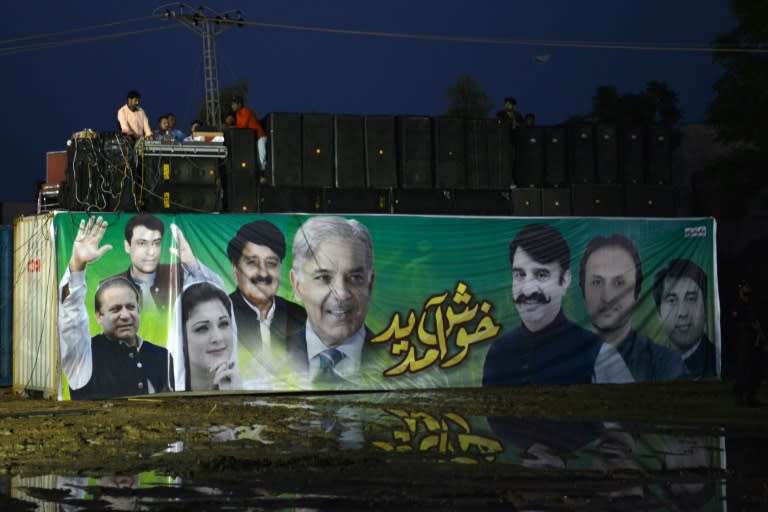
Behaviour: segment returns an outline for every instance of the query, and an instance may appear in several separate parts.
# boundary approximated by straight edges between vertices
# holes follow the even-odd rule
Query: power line
[[[247,21],[237,20],[238,25],[271,29],[393,39],[467,43],[472,44],[593,49],[703,53],[747,53],[768,54],[768,49],[756,47],[713,47],[703,44],[667,43],[613,42],[560,40],[534,39],[515,39],[488,37],[437,35],[414,33],[376,31],[261,22],[257,21]],[[83,44],[95,41],[120,38],[149,32],[165,30],[173,27],[158,27],[98,36],[54,42],[0,48],[0,56],[11,55],[44,49]],[[167,14],[155,14],[151,16],[135,18],[68,30],[21,37],[0,41],[0,46],[11,43],[58,36],[79,32],[107,28],[123,24],[153,20],[167,20]],[[227,19],[228,23],[236,20]]]
[[[111,27],[118,25],[153,19],[157,19],[154,15],[148,17],[134,18],[125,20],[112,22],[86,27],[72,29],[64,31],[52,32],[26,36],[0,41],[0,45],[3,45],[20,41],[25,41],[35,39],[39,39],[62,35],[66,35],[72,33],[81,32]]]
[[[162,31],[172,29],[179,29],[175,26],[165,26],[118,33],[101,35],[77,39],[72,39],[55,42],[9,47],[0,49],[0,57],[5,56],[12,55],[45,49],[56,48],[76,45],[105,40],[116,39],[129,36],[146,33]]]
[[[726,53],[768,53],[768,49],[753,47],[732,47],[714,48],[703,45],[682,45],[678,43],[640,43],[618,42],[578,41],[556,40],[514,39],[479,37],[434,35],[410,33],[371,31],[306,26],[302,25],[281,24],[243,21],[243,25],[265,28],[311,32],[387,38],[409,40],[418,40],[500,45],[553,47],[635,50],[644,51],[652,51]]]

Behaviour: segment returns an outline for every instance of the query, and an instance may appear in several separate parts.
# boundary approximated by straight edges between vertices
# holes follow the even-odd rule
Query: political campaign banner
[[[59,337],[63,399],[100,398],[162,392],[356,390],[674,381],[719,378],[721,353],[714,220],[707,218],[656,219],[632,218],[530,218],[379,215],[99,213],[59,212],[54,218],[59,294]]]

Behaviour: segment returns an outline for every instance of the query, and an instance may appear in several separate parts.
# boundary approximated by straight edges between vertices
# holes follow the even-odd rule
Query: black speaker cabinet
[[[514,147],[512,143],[512,132],[511,123],[508,121],[492,119],[485,121],[487,134],[486,135],[488,166],[488,188],[497,189],[509,190],[514,183]]]
[[[647,184],[660,185],[667,185],[671,183],[671,153],[672,155],[670,140],[671,132],[669,128],[653,126],[648,129],[647,146],[647,157],[646,180]]]
[[[338,188],[362,188],[366,187],[365,164],[365,125],[363,116],[343,115],[336,115],[334,119],[335,163],[334,186]]]
[[[598,124],[595,129],[596,159],[596,168],[597,182],[600,184],[612,184],[619,183],[618,174],[618,150],[617,131],[615,125],[609,124]]]
[[[566,131],[564,127],[560,126],[544,127],[545,176],[545,182],[548,187],[559,187],[566,186],[568,182],[566,159]]]
[[[225,210],[229,212],[240,212],[245,213],[258,211],[258,188],[260,176],[257,163],[256,133],[251,129],[231,128],[226,131],[225,135],[228,152],[222,178],[223,188],[225,192],[224,203]]]
[[[225,133],[225,142],[227,149],[227,159],[230,167],[237,167],[241,169],[247,169],[258,172],[257,140],[255,131],[247,128],[228,128]]]
[[[219,183],[220,175],[220,165],[224,162],[220,159],[203,157],[186,157],[182,156],[166,157],[151,157],[147,156],[143,158],[145,180],[155,185],[161,182],[173,185],[214,185]]]
[[[516,146],[515,151],[516,155],[515,168],[515,183],[520,187],[541,187],[544,183],[544,132],[543,127],[523,127],[518,129]]]
[[[261,186],[259,192],[259,198],[260,212],[265,213],[316,213],[322,211],[322,196],[320,188],[312,187],[279,187]]]
[[[489,120],[475,119],[465,120],[465,133],[466,137],[465,141],[466,159],[466,188],[473,189],[485,189],[489,188],[489,169],[488,146],[488,127]]]
[[[466,188],[466,174],[465,121],[461,118],[438,117],[433,120],[434,134],[435,179],[435,188]]]
[[[397,154],[395,118],[391,116],[366,116],[365,121],[365,164],[366,186],[372,188],[394,188],[398,186],[397,179]]]
[[[541,207],[543,216],[551,216],[555,217],[568,216],[572,215],[571,194],[570,187],[562,187],[560,188],[545,188],[541,190]]]
[[[431,118],[424,116],[399,116],[397,120],[398,153],[399,157],[399,188],[432,188],[434,181],[432,173],[432,151]]]
[[[392,211],[396,214],[432,214],[436,215],[451,214],[453,210],[453,200],[451,191],[442,189],[396,189],[392,191]]]
[[[626,127],[621,131],[621,135],[619,147],[619,154],[620,172],[622,176],[622,180],[624,184],[640,184],[645,183],[645,130],[641,127]]]
[[[223,199],[219,184],[213,185],[173,184],[166,182],[158,185],[151,190],[147,190],[144,196],[144,203],[146,211],[155,212],[178,212],[207,213],[221,211]]]
[[[541,189],[537,188],[518,188],[511,191],[513,207],[513,216],[542,216]]]
[[[146,208],[155,211],[184,212],[207,212],[220,211],[222,207],[220,166],[223,160],[215,158],[174,156],[175,157],[143,157],[144,166],[142,179],[137,183],[143,190],[142,198]],[[194,194],[199,187],[200,194]]]
[[[269,140],[269,153],[267,175],[267,184],[275,186],[300,186],[302,182],[302,123],[301,114],[295,113],[270,113],[267,118],[267,128]]]
[[[626,215],[630,217],[676,217],[677,191],[674,187],[657,185],[644,185],[625,185],[625,194]]]
[[[384,214],[391,213],[391,189],[377,189],[365,188],[349,189],[327,188],[322,190],[322,211],[326,213],[373,213]]]
[[[513,214],[511,195],[510,190],[486,189],[457,189],[453,191],[453,200],[454,214],[459,215],[498,216],[509,216]]]
[[[593,125],[589,124],[573,124],[568,127],[568,165],[571,184],[590,184],[595,182],[595,146]]]
[[[333,116],[329,114],[304,114],[302,118],[302,185],[306,186],[327,187],[333,186],[334,170]]]
[[[581,185],[573,185],[571,189],[572,209],[574,216],[592,217],[619,217],[625,215],[623,186],[617,185],[598,185],[594,184],[588,185],[583,184]]]

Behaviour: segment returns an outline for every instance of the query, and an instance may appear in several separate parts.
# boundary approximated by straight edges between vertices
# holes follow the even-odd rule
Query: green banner
[[[314,216],[299,214],[89,214],[58,213],[54,219],[59,283],[59,316],[63,398],[98,398],[166,391],[356,389],[505,386],[532,383],[569,384],[719,378],[720,340],[714,220],[706,219],[436,217],[385,215]]]

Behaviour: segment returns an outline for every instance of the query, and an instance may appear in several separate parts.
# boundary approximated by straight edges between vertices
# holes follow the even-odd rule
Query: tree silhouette
[[[594,122],[622,125],[659,125],[671,127],[676,125],[683,116],[677,105],[678,101],[678,95],[664,83],[656,81],[649,81],[643,92],[625,94],[620,96],[614,86],[599,86],[593,98],[592,112],[586,117]]]
[[[715,126],[719,142],[731,143],[739,142],[754,146],[760,153],[768,152],[768,58],[768,54],[743,51],[741,52],[719,52],[714,54],[714,61],[722,65],[724,69],[723,75],[714,83],[715,98],[709,106],[707,112],[707,120]],[[768,45],[768,3],[749,0],[730,0],[730,7],[738,23],[736,28],[730,32],[719,34],[710,44],[715,48],[761,49],[765,50]]]
[[[469,74],[465,74],[460,76],[452,86],[447,89],[446,94],[449,100],[449,106],[443,115],[451,117],[456,117],[468,119],[479,119],[488,117],[493,107],[493,103],[490,97]]]

